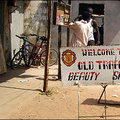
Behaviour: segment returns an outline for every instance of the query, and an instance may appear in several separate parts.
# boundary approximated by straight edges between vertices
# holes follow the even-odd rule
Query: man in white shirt
[[[90,35],[88,39],[88,46],[91,45],[89,46],[93,45],[100,45],[100,35],[97,23],[93,16],[92,17],[93,11],[94,10],[90,7],[89,6],[86,10],[88,13],[89,11],[90,17],[90,21],[89,19],[88,23],[90,30]],[[80,20],[82,20],[83,19],[83,15],[79,15],[73,20],[75,21],[79,19]],[[95,44],[94,31],[96,32],[96,44]]]
[[[90,19],[90,15],[89,12],[84,12],[82,16],[83,18],[83,19],[79,21],[80,20],[72,22],[67,26],[74,31],[73,32],[71,43],[71,46],[77,46],[75,47],[82,46],[87,46],[88,44],[88,39],[90,35],[90,28],[88,23]]]

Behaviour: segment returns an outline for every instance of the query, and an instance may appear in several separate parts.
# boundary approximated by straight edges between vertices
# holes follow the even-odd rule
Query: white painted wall
[[[23,6],[23,1],[16,1],[16,4],[20,6],[20,8],[19,8],[12,13],[12,17],[10,26],[11,32],[11,57],[13,57],[15,51],[15,54],[19,49],[22,44],[23,41],[16,37],[16,35],[19,35],[23,33],[24,31],[24,21]],[[13,6],[13,11],[15,9]]]

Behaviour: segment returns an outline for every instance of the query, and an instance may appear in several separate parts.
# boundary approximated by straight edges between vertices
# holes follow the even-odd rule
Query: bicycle
[[[45,65],[46,51],[47,42],[47,38],[45,36],[41,36],[41,37],[35,34],[31,34],[27,36],[19,36],[17,35],[15,36],[23,40],[23,44],[19,51],[16,53],[11,61],[11,68],[17,68],[20,64],[22,59],[22,57],[24,61],[26,66],[30,66],[32,63],[32,62],[36,60],[43,65]],[[58,57],[57,51],[54,49],[50,49],[49,60],[49,66],[51,66],[55,64],[56,64]],[[28,36],[35,36],[36,38],[36,40],[35,45],[28,41]],[[40,45],[37,45],[37,44],[39,40],[43,40],[42,41]]]

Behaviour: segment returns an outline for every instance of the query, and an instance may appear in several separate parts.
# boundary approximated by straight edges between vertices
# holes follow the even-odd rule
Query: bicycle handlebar
[[[29,35],[25,36],[27,35],[21,36],[16,35],[18,38],[23,39],[24,39],[28,36],[36,36],[38,40],[41,39],[43,41],[47,41],[47,38],[44,36],[39,36],[35,34],[31,34]]]
[[[35,45],[33,44],[27,40],[25,36],[20,36],[16,35],[17,37],[24,40],[24,42],[26,42],[32,45]]]
[[[25,39],[25,37],[16,35],[17,37],[21,39]]]
[[[30,36],[37,36],[38,37],[36,34],[30,34]]]
[[[47,38],[45,36],[41,36],[41,37],[35,34],[30,34],[30,36],[36,36],[37,37],[36,40],[35,46],[36,45],[38,40],[41,39],[42,40],[41,45],[44,43],[44,40],[46,44]],[[28,41],[27,36],[29,35],[25,36],[27,35],[21,36],[16,35],[16,37],[20,38],[18,39],[23,39],[23,41],[28,43],[32,45],[34,45],[34,44]]]
[[[47,38],[44,36],[39,36],[35,34],[30,34],[31,36],[35,36],[39,39],[44,40],[42,41],[47,41]]]

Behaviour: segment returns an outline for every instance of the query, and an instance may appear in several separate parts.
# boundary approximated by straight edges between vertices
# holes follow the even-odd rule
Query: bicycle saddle
[[[47,41],[47,38],[44,36],[43,36],[39,38],[42,39],[40,40]]]

